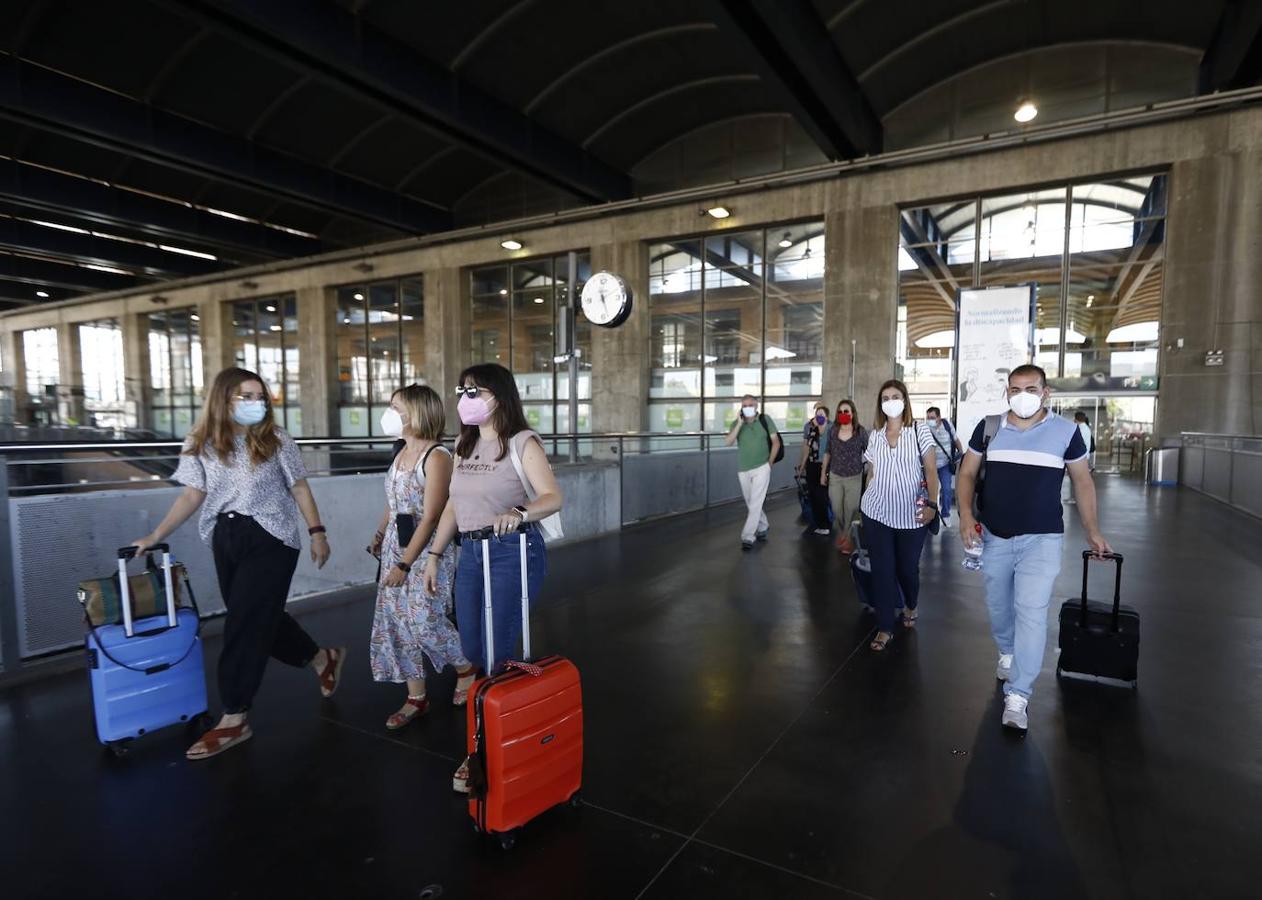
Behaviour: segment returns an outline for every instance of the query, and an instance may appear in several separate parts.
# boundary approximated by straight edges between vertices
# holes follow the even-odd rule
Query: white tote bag
[[[510,440],[509,445],[511,462],[524,488],[529,500],[534,501],[538,496],[526,475],[522,464],[519,443],[523,444],[535,436],[530,432],[521,432]],[[564,537],[560,514],[555,513],[537,522],[546,541],[555,541]]]

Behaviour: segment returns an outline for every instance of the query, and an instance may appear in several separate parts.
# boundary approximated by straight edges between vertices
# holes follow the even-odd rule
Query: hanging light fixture
[[[1027,100],[1020,104],[1014,113],[1014,118],[1018,123],[1025,124],[1034,120],[1038,114],[1038,109],[1033,103]]]
[[[781,239],[778,243],[778,247],[786,249],[792,246],[792,242],[789,231],[786,231]]]
[[[517,251],[522,249],[524,245],[516,239],[509,238],[500,242],[500,246],[504,249],[510,251]]]

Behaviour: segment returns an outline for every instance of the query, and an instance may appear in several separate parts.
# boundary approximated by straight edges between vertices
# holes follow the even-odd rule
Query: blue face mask
[[[233,421],[240,425],[248,427],[260,423],[266,416],[266,402],[261,400],[239,400],[234,402],[231,415]]]

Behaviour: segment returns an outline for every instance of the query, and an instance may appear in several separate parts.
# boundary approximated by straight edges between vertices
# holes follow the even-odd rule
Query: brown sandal
[[[393,714],[387,719],[386,728],[391,731],[395,731],[404,727],[420,716],[426,713],[429,705],[426,697],[415,697],[409,696],[406,700],[403,708]]]
[[[327,699],[333,696],[340,682],[340,678],[345,661],[347,650],[343,648],[326,648],[326,655],[327,660],[325,666],[319,675],[322,696]]]
[[[186,753],[186,759],[194,761],[212,758],[239,744],[249,740],[252,736],[252,732],[247,722],[240,725],[231,727],[213,729],[202,736]],[[199,747],[204,747],[204,752],[196,752]]]
[[[905,628],[911,629],[916,627],[918,619],[918,611],[904,608],[902,615],[902,622]]]

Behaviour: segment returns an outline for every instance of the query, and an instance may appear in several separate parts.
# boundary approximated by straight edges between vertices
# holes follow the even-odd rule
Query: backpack
[[[1004,414],[988,415],[984,421],[984,426],[982,438],[982,449],[980,466],[976,479],[973,498],[973,516],[980,521],[980,515],[983,508],[983,493],[987,456],[989,444],[999,430]]]
[[[769,456],[773,442],[772,437],[772,428],[768,425],[768,421],[765,415],[760,413],[759,420],[763,427],[767,435],[768,449]],[[775,456],[771,461],[772,465],[784,459],[784,442],[782,437]]]

